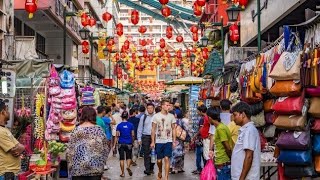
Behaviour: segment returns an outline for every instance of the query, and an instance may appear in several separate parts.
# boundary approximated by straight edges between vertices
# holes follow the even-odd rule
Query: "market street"
[[[193,180],[200,179],[198,175],[193,175],[191,172],[196,169],[195,164],[195,157],[194,152],[190,152],[185,155],[185,172],[183,173],[171,175],[171,173],[169,177],[170,179],[181,180]],[[144,171],[143,158],[139,158],[137,162],[137,166],[130,168],[133,172],[133,176],[131,178],[125,170],[126,176],[126,177],[120,179],[125,179],[144,180],[152,180],[156,179],[156,177],[158,170],[157,166],[155,166],[155,174],[150,176],[146,176],[143,172]],[[112,179],[112,180],[119,179],[120,171],[119,161],[117,157],[110,157],[108,160],[109,170],[105,171],[105,176]]]

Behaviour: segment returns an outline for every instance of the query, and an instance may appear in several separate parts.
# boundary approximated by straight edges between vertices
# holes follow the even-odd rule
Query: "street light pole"
[[[261,49],[261,13],[260,4],[260,0],[257,0],[257,28],[258,34],[257,41],[258,53],[260,53]]]
[[[67,8],[66,4],[64,4],[63,9],[63,24],[64,22],[63,31],[63,64],[66,65],[66,43],[67,33],[66,18],[66,8]]]
[[[90,82],[93,83],[93,77],[92,79],[93,75],[93,41],[92,36],[93,38],[93,33],[91,33],[91,35],[89,39],[90,45],[90,60],[91,58],[90,63]]]
[[[224,71],[224,32],[223,21],[223,17],[221,17],[221,41],[222,47],[221,45],[222,54],[221,52],[222,55],[222,59],[223,69]]]

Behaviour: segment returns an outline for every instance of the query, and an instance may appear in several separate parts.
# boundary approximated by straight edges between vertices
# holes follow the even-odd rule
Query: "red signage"
[[[113,79],[103,79],[103,83],[102,81],[103,85],[105,85],[111,87],[113,87]]]

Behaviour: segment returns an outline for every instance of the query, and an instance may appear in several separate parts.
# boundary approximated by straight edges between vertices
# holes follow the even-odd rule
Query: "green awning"
[[[210,55],[205,65],[205,69],[203,75],[203,76],[208,75],[213,75],[211,76],[216,77],[221,74],[223,65],[223,61],[222,60],[221,55],[217,50],[213,50]]]

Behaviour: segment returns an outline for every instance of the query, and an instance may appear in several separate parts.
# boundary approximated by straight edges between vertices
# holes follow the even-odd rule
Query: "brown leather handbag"
[[[315,162],[314,167],[316,172],[320,173],[320,155],[315,155],[314,158],[314,164]]]
[[[303,131],[305,130],[307,120],[307,116],[306,115],[302,116],[296,115],[278,115],[280,116],[276,117],[274,124],[277,128],[282,129],[290,130]]]
[[[310,101],[310,107],[308,111],[308,112],[311,116],[316,118],[320,118],[320,97],[312,97]]]
[[[269,99],[265,101],[264,102],[263,106],[264,108],[264,112],[267,112],[265,113],[270,112],[273,110],[271,109],[273,104],[274,104],[274,99]]]
[[[272,87],[271,86],[270,92],[272,95],[280,97],[284,97],[289,96],[291,97],[296,96],[300,96],[301,94],[301,84],[300,82],[296,82],[292,80],[288,80],[290,81],[276,81]]]

